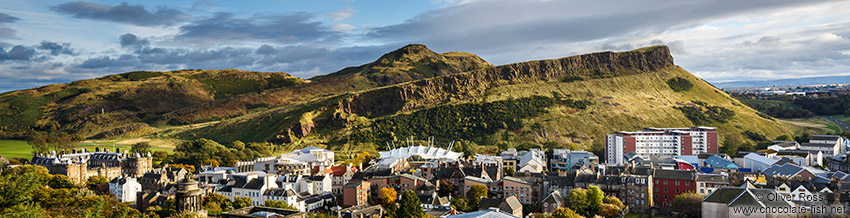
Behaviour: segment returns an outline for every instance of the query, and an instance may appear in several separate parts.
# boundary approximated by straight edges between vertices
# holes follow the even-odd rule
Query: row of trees
[[[47,133],[36,131],[28,131],[26,139],[28,144],[32,146],[34,152],[43,153],[47,152],[51,150],[70,150],[76,148],[76,144],[86,139],[83,136],[75,134],[74,135],[66,133],[61,131],[47,132]]]
[[[190,165],[197,167],[210,164],[215,165],[233,166],[238,161],[258,158],[272,155],[274,148],[273,144],[265,143],[250,143],[246,144],[240,141],[235,141],[226,146],[220,144],[214,141],[206,139],[199,139],[197,140],[184,142],[176,146],[173,154],[163,161],[166,163],[174,163]]]

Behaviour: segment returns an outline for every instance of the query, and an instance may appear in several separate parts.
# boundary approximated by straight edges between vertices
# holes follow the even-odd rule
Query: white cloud
[[[341,32],[348,32],[353,30],[357,28],[356,27],[350,24],[343,23],[341,24],[337,24],[333,25],[330,29],[334,31]]]
[[[344,8],[339,11],[334,12],[330,14],[329,15],[333,21],[341,21],[347,19],[351,17],[356,13],[359,11],[349,6]]]

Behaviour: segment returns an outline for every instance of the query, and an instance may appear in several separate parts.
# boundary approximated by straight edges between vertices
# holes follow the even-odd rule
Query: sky
[[[383,54],[412,43],[423,44],[437,52],[463,51],[473,53],[496,65],[532,60],[556,58],[599,51],[624,51],[652,45],[669,45],[677,65],[710,82],[782,79],[821,76],[850,75],[850,1],[752,0],[748,1],[706,0],[675,1],[647,0],[616,1],[548,0],[278,0],[271,1],[153,0],[134,2],[106,1],[2,0],[0,11],[0,92],[29,88],[139,70],[162,71],[184,69],[235,69],[268,72],[285,72],[305,79],[373,61]]]

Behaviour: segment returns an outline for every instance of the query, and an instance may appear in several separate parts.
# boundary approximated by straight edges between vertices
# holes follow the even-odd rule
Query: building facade
[[[621,165],[628,161],[624,159],[624,154],[631,152],[651,157],[671,157],[679,155],[688,155],[704,153],[718,153],[718,135],[715,127],[693,127],[689,128],[645,128],[644,130],[631,132],[625,131],[620,131],[605,136],[605,160],[608,165]]]
[[[680,194],[688,192],[696,192],[695,172],[687,170],[670,170],[658,169],[654,171],[653,182],[654,191],[653,195],[654,199],[654,205],[662,207],[670,207],[673,199]]]
[[[89,177],[100,176],[104,177],[110,180],[120,176],[141,177],[146,173],[152,170],[152,158],[149,152],[145,155],[137,154],[130,154],[125,151],[121,153],[120,149],[116,149],[116,152],[102,151],[98,148],[95,152],[87,152],[84,148],[78,152],[75,150],[70,153],[56,152],[55,151],[47,154],[36,154],[32,159],[32,164],[46,167],[51,174],[66,175],[72,183],[80,184],[84,183]]]

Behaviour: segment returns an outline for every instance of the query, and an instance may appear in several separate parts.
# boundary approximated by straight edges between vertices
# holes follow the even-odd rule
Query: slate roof
[[[798,174],[804,170],[802,167],[792,164],[783,164],[779,165],[774,165],[762,171],[762,175],[763,174],[767,176],[773,176],[775,175],[787,177],[792,177]]]
[[[571,173],[564,176],[546,176],[544,181],[548,181],[550,186],[565,187],[573,187],[574,185],[576,175],[575,173]]]
[[[701,182],[714,183],[726,183],[726,176],[718,174],[697,174],[696,180]]]
[[[694,171],[686,170],[671,170],[657,169],[659,170],[655,170],[654,178],[665,179],[690,180],[695,180],[695,175]]]
[[[358,187],[363,183],[359,182],[350,182],[346,184],[345,183],[344,187]]]
[[[813,135],[810,137],[810,141],[813,140],[832,141],[836,141],[841,137],[837,135]]]
[[[828,148],[835,147],[836,144],[828,143],[802,143],[801,146],[804,147],[823,147]]]
[[[752,201],[745,198],[749,198],[752,196],[760,196],[779,195],[774,189],[762,189],[758,188],[736,187],[724,186],[719,188],[704,198],[702,202],[722,203],[728,205],[734,203],[739,204],[752,203]],[[791,202],[780,200],[773,200],[771,201],[758,201],[758,203],[764,206],[775,207],[787,207],[791,206]],[[741,199],[743,195],[744,199]]]
[[[502,199],[488,198],[481,198],[479,202],[479,208],[481,209],[494,208],[498,208],[501,203],[502,203]]]
[[[259,190],[265,183],[264,178],[257,178],[252,180],[243,187],[243,188],[248,189],[252,189]]]
[[[554,190],[543,200],[544,202],[548,201],[552,201],[558,204],[560,204],[566,200],[561,194],[560,191],[556,190]]]
[[[276,188],[272,189],[266,190],[264,194],[262,195],[272,196],[289,197],[293,196],[297,196],[297,194],[291,189]]]

